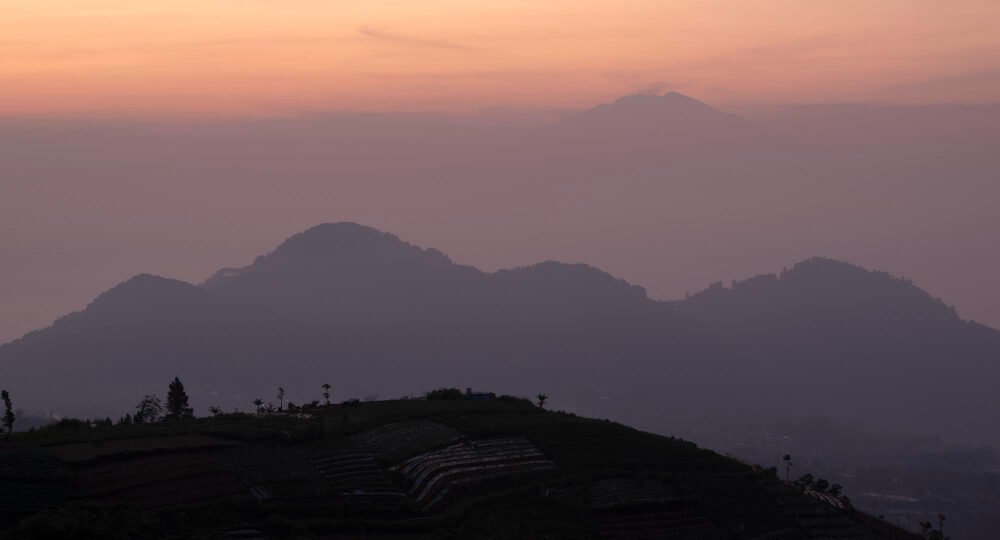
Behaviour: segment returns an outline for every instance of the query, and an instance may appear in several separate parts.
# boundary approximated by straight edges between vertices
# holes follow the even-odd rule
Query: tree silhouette
[[[221,415],[223,411],[221,407],[215,406],[211,406],[210,408],[209,406],[209,411],[213,416],[217,416]]]
[[[256,410],[257,414],[261,414],[261,409],[264,402],[261,398],[257,398],[253,400],[253,404],[256,406]]]
[[[792,458],[789,454],[785,454],[782,459],[785,463],[786,469],[786,482],[788,482],[790,478],[790,469],[792,465]]]
[[[536,397],[538,401],[538,405],[540,408],[544,408],[544,406],[545,402],[548,398],[547,394],[541,393],[539,393]]]
[[[938,528],[934,529],[933,524],[929,521],[918,522],[921,528],[921,535],[929,540],[948,540],[951,538],[944,534],[944,527],[945,515],[938,513]]]
[[[160,420],[163,412],[163,408],[159,398],[154,394],[150,394],[145,396],[136,407],[136,413],[133,418],[134,423],[138,424],[147,423],[153,423]]]
[[[2,390],[0,393],[0,397],[4,404],[4,413],[2,421],[3,428],[9,433],[13,433],[13,427],[16,417],[12,407],[10,396],[8,390]]]
[[[797,485],[805,489],[811,488],[814,484],[814,477],[811,473],[807,473],[800,477],[795,483]]]
[[[327,383],[323,383],[322,388],[325,390],[322,394],[325,400],[326,405],[329,406],[330,404],[330,393],[331,385]]]
[[[167,412],[166,419],[174,420],[187,419],[193,418],[193,410],[188,403],[188,398],[183,385],[179,378],[175,377],[175,379],[170,383],[167,396]]]
[[[278,411],[283,410],[284,406],[285,391],[283,387],[279,387],[276,397],[279,401]]]

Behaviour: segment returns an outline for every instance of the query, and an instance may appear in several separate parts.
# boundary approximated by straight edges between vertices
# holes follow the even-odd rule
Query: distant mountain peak
[[[121,298],[135,299],[140,298],[147,301],[160,298],[165,298],[173,295],[193,292],[197,295],[197,289],[191,284],[178,280],[159,276],[147,273],[142,273],[134,276],[108,290],[100,295],[92,302],[91,306],[114,302]]]
[[[393,235],[373,228],[352,222],[333,222],[320,224],[312,227],[287,239],[275,249],[274,253],[284,252],[289,253],[302,253],[317,254],[330,250],[355,249],[361,247],[367,247],[377,244],[385,245],[390,244],[406,244]]]
[[[619,98],[610,105],[602,105],[606,107],[611,106],[672,107],[692,107],[707,110],[715,111],[715,109],[703,102],[689,96],[674,91],[670,91],[661,95],[655,94],[636,94],[624,96]]]
[[[384,261],[419,260],[430,265],[452,265],[451,260],[441,252],[433,249],[423,249],[402,240],[396,236],[371,227],[351,222],[332,222],[314,226],[285,240],[272,252],[257,258],[252,266],[300,264],[313,265],[325,261],[329,263],[347,264],[373,258]]]
[[[853,314],[868,317],[878,313],[896,318],[930,317],[955,320],[959,318],[955,310],[908,280],[885,272],[868,270],[858,265],[826,257],[812,257],[783,270],[780,274],[764,274],[733,283],[731,288],[726,288],[719,282],[679,303],[686,309],[691,309],[693,313],[709,313],[713,317],[757,317],[763,309],[775,309],[789,313],[820,313],[826,310],[850,309]]]
[[[598,140],[610,145],[617,144],[631,150],[644,144],[653,144],[657,150],[664,150],[663,143],[669,141],[673,148],[684,148],[689,146],[695,150],[710,148],[717,144],[745,144],[762,136],[759,128],[749,121],[737,115],[718,110],[703,102],[677,92],[668,92],[662,95],[650,94],[638,94],[621,97],[613,102],[602,104],[567,118],[557,125],[562,128],[561,136]]]

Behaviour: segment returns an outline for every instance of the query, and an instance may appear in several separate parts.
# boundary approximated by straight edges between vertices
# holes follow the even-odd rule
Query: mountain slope
[[[592,415],[621,419],[655,430],[698,424],[706,414],[784,417],[812,414],[868,423],[877,429],[941,434],[958,440],[997,443],[1000,430],[993,382],[1000,376],[1000,332],[960,319],[953,310],[907,281],[828,259],[810,259],[778,275],[759,276],[727,288],[718,285],[678,302],[649,301],[642,290],[588,266],[552,262],[489,274],[454,263],[440,252],[418,248],[377,230],[352,224],[330,224],[297,235],[244,269],[220,271],[201,287],[142,275],[106,293],[82,312],[0,348],[0,378],[27,409],[84,411],[88,414],[120,414],[143,393],[158,391],[163,382],[182,375],[197,406],[246,407],[251,396],[271,395],[276,384],[307,395],[316,393],[317,380],[331,380],[341,396],[409,394],[444,384],[488,388],[510,393],[550,393],[556,406]]]
[[[648,302],[643,290],[591,267],[551,262],[489,275],[471,267],[456,264],[438,250],[419,248],[386,233],[352,223],[330,223],[314,227],[287,240],[271,253],[260,257],[246,268],[221,270],[206,281],[202,287],[216,295],[246,304],[266,306],[289,318],[336,324],[415,322],[469,320],[554,320],[592,316],[614,310],[643,309]]]
[[[612,103],[604,104],[571,116],[551,127],[547,134],[552,137],[551,146],[578,154],[583,158],[596,152],[599,156],[670,157],[703,152],[709,147],[715,152],[746,148],[761,148],[760,144],[773,142],[773,136],[762,128],[737,115],[720,111],[702,102],[676,92],[669,92],[662,95],[635,95],[622,97]]]
[[[632,538],[710,539],[915,538],[854,510],[846,498],[802,489],[779,481],[774,472],[758,469],[676,438],[653,435],[620,424],[542,409],[523,399],[504,397],[491,400],[408,399],[307,407],[302,413],[226,414],[187,421],[122,425],[71,425],[14,435],[15,444],[0,445],[0,478],[23,490],[0,509],[0,531],[12,526],[15,538],[60,538],[99,528],[102,532],[87,537],[182,537],[186,538],[285,537],[291,528],[296,538],[358,538],[389,540],[533,538],[559,539]],[[79,503],[98,506],[83,521]]]

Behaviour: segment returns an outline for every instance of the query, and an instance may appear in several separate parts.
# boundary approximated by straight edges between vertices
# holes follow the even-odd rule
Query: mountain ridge
[[[716,409],[720,394],[741,403],[744,414],[781,415],[793,401],[797,412],[920,432],[930,425],[960,439],[981,441],[1000,431],[1000,422],[987,413],[997,404],[990,382],[1000,375],[1000,332],[962,319],[952,308],[904,279],[825,258],[810,258],[779,274],[757,276],[724,288],[719,283],[686,299],[664,302],[650,299],[643,289],[588,265],[551,262],[488,273],[454,263],[444,255],[355,224],[329,225],[255,260],[247,269],[208,287],[140,274],[100,296],[85,310],[0,347],[0,375],[27,407],[55,409],[74,403],[127,407],[133,393],[158,379],[182,374],[200,381],[191,391],[197,401],[218,400],[237,407],[244,392],[264,393],[277,376],[290,390],[310,385],[319,373],[335,373],[345,393],[360,388],[399,395],[432,383],[494,388],[512,393],[548,390],[572,410],[652,427],[653,422],[689,422],[694,411]],[[112,371],[125,382],[121,388],[104,388],[94,383]],[[347,239],[367,239],[345,251],[328,248],[342,243]],[[885,388],[892,388],[893,402],[887,404]],[[297,253],[299,240],[312,248]]]

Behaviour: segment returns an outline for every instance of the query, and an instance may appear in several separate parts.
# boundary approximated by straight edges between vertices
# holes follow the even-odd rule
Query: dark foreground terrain
[[[711,538],[916,538],[853,509],[847,498],[805,490],[781,482],[772,471],[752,467],[680,440],[643,433],[620,424],[543,410],[524,399],[502,398],[488,401],[409,399],[314,407],[312,414],[227,414],[206,418],[148,424],[64,421],[39,430],[11,435],[0,442],[0,538],[393,538]]]

